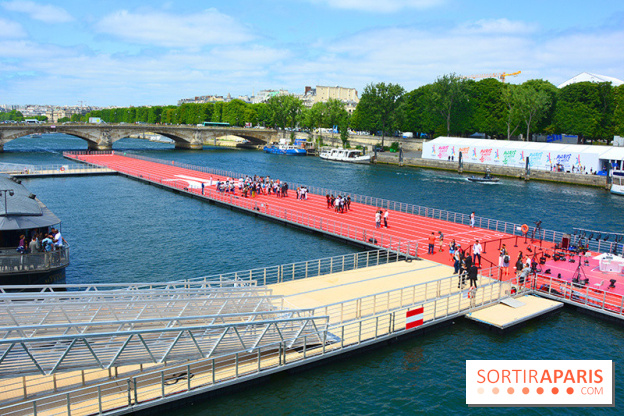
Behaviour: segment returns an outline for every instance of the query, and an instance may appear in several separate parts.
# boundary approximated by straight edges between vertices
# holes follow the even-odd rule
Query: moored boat
[[[613,171],[611,190],[611,193],[624,196],[624,171]]]
[[[65,283],[65,269],[69,264],[69,246],[61,237],[62,245],[58,247],[49,246],[50,251],[29,250],[29,243],[34,235],[41,233],[48,235],[53,228],[59,229],[61,221],[39,200],[18,181],[6,175],[0,175],[0,231],[0,285],[35,285]],[[24,241],[20,244],[22,237]]]
[[[305,148],[299,146],[288,144],[283,138],[279,144],[275,143],[270,145],[264,146],[263,150],[267,153],[273,154],[284,155],[292,155],[304,156],[308,153]]]
[[[334,149],[325,150],[320,153],[319,157],[323,159],[328,160],[347,162],[352,163],[365,164],[370,163],[371,155],[365,155],[362,150],[356,149],[350,149],[332,148]]]

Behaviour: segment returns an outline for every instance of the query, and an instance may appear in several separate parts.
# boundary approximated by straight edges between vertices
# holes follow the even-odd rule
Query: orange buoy
[[[529,230],[529,228],[527,224],[523,224],[521,227],[521,230],[523,234],[527,234]]]

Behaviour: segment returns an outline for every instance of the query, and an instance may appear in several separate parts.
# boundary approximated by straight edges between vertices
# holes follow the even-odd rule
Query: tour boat
[[[362,150],[354,149],[348,149],[332,148],[334,149],[325,150],[320,153],[320,158],[327,160],[339,161],[352,163],[365,164],[370,163],[371,155],[364,155]]]
[[[0,173],[0,285],[37,285],[65,283],[65,269],[69,264],[69,247],[65,242],[60,249],[44,252],[30,252],[26,250],[33,234],[38,232],[49,233],[52,227],[59,229],[61,221],[39,200],[22,185],[20,181]],[[25,235],[25,247],[20,247],[19,243],[21,235]]]

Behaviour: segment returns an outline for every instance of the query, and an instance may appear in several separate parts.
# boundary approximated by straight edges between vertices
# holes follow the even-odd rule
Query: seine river
[[[585,409],[563,408],[494,409],[468,408],[465,404],[465,359],[613,359],[616,364],[616,405],[624,396],[624,372],[621,366],[624,344],[624,327],[565,309],[561,313],[504,335],[495,334],[462,319],[440,330],[294,375],[282,375],[246,391],[214,399],[177,411],[175,415],[238,415],[431,414],[526,415],[622,414],[615,408]],[[357,252],[358,248],[169,192],[127,178],[115,176],[25,179],[23,183],[61,219],[64,238],[71,243],[71,263],[67,270],[67,283],[104,282],[139,282],[175,280]],[[476,212],[478,216],[529,224],[541,219],[543,228],[570,232],[573,226],[624,233],[624,199],[599,189],[506,179],[496,185],[471,184],[455,173],[383,166],[363,166],[334,163],[310,157],[294,158],[253,151],[207,148],[202,151],[174,151],[172,146],[125,138],[115,144],[114,149],[133,151],[147,156],[275,178],[464,213]],[[0,163],[69,164],[62,156],[63,150],[86,150],[85,141],[65,135],[45,135],[39,138],[21,138],[6,144]]]

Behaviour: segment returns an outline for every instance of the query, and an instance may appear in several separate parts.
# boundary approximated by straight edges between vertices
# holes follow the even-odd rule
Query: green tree
[[[610,83],[602,83],[583,82],[568,85],[561,89],[557,101],[557,106],[554,119],[557,132],[581,135],[583,141],[587,138],[595,139],[600,138],[610,141],[613,134],[613,113],[614,109],[613,88]]]
[[[538,123],[542,118],[546,116],[547,112],[551,105],[551,99],[548,93],[542,90],[539,90],[532,85],[522,85],[517,91],[520,104],[519,109],[521,117],[526,127],[526,135],[525,140],[530,140],[531,127],[534,123]]]
[[[614,88],[614,112],[613,117],[614,133],[615,135],[624,136],[624,84]]]
[[[505,104],[503,100],[503,92],[505,84],[494,78],[487,78],[477,82],[467,81],[466,86],[469,102],[461,102],[457,104],[469,107],[458,113],[463,114],[470,113],[470,119],[469,126],[463,126],[466,129],[480,132],[495,138],[504,134],[505,126]]]
[[[223,122],[226,122],[233,126],[243,126],[246,120],[245,116],[247,107],[247,104],[241,100],[235,99],[224,105],[223,110]]]
[[[382,82],[375,84],[370,84],[365,87],[360,100],[353,115],[354,126],[359,129],[371,131],[381,130],[382,134],[382,147],[384,144],[386,132],[393,131],[397,128],[399,120],[398,113],[401,103],[401,99],[405,92],[400,85],[391,83],[387,84]]]
[[[505,108],[504,117],[504,121],[506,129],[506,134],[507,140],[510,140],[511,138],[519,128],[522,121],[520,110],[519,86],[512,84],[505,84],[501,92],[501,99]]]
[[[447,135],[451,135],[451,123],[452,117],[455,113],[454,111],[456,107],[467,99],[466,80],[453,73],[453,74],[444,75],[436,80],[428,91],[428,110],[439,114],[445,122]]]
[[[284,129],[288,126],[295,127],[297,120],[303,109],[303,104],[300,99],[291,95],[278,95],[270,98],[267,103],[268,110],[271,116],[272,125],[280,127]]]

